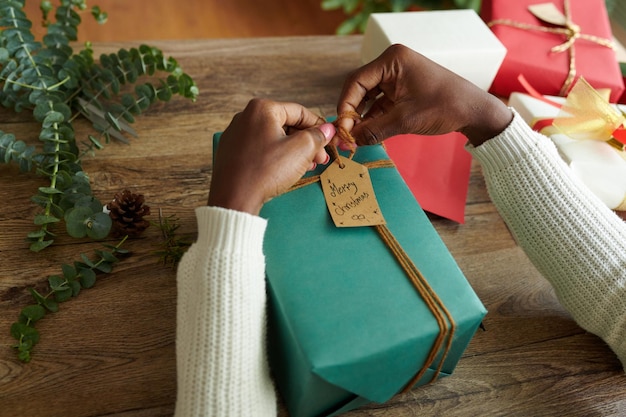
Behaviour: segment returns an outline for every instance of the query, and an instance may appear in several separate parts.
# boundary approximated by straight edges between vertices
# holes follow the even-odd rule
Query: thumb
[[[282,149],[281,156],[287,155],[288,159],[298,158],[303,163],[314,166],[319,163],[326,163],[328,158],[324,148],[335,135],[335,127],[329,122],[324,124],[299,131],[290,135],[279,145]]]
[[[323,139],[319,143],[318,141],[319,146],[316,150],[312,163],[314,168],[318,164],[326,164],[330,160],[330,156],[326,153],[325,147],[332,139],[335,136],[336,132],[335,126],[331,123],[326,123],[319,126],[314,129],[323,135]]]
[[[336,132],[335,126],[331,123],[325,123],[321,125],[316,129],[319,129],[324,136],[324,139],[322,147],[327,145],[334,136],[335,136]]]
[[[330,158],[325,149],[325,147],[332,139],[335,136],[336,132],[335,126],[331,123],[325,123],[321,125],[307,130],[314,139],[313,146],[314,146],[313,153],[309,160],[309,170],[315,169],[318,164],[325,164],[329,162]]]

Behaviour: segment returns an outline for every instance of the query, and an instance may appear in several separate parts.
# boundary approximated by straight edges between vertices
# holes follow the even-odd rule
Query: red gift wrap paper
[[[501,24],[491,25],[493,32],[507,49],[507,54],[489,91],[501,97],[507,97],[513,92],[525,92],[517,78],[521,74],[543,95],[558,95],[570,71],[570,56],[569,51],[557,53],[550,50],[568,40],[565,35],[518,28]],[[607,88],[611,90],[610,102],[616,102],[621,96],[624,89],[624,83],[614,49],[584,39],[577,39],[575,43],[575,57],[576,79],[582,75],[595,89]],[[579,25],[582,33],[612,40],[612,34],[604,0],[570,0],[570,15],[573,23]],[[481,16],[487,24],[497,19],[505,19],[520,23],[538,26],[555,27],[538,19],[529,11],[528,6],[549,1],[535,0],[482,0]],[[565,15],[564,0],[553,0],[554,5]]]

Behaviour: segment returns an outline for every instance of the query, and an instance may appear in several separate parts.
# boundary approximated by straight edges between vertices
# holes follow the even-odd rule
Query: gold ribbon
[[[601,95],[581,76],[569,93],[565,102],[562,106],[559,115],[554,119],[553,124],[559,131],[574,139],[593,140],[608,142],[616,136],[620,137],[623,125],[626,120],[622,114],[617,112],[602,95]]]
[[[626,159],[626,155],[623,151],[626,143],[626,130],[624,126],[626,118],[622,112],[617,112],[605,96],[591,86],[584,78],[580,77],[573,87],[562,105],[546,99],[530,86],[522,76],[519,81],[524,85],[531,96],[556,107],[560,109],[559,113],[555,119],[536,119],[531,124],[534,129],[548,135],[554,133],[548,129],[552,125],[559,132],[578,140],[594,140],[606,142],[618,150],[621,156]]]
[[[581,32],[580,26],[573,22],[571,17],[570,4],[569,0],[564,0],[564,15],[551,3],[529,6],[530,12],[540,20],[546,23],[552,24],[558,27],[549,27],[518,22],[508,19],[497,19],[488,23],[489,27],[496,25],[505,25],[524,30],[531,30],[564,35],[566,39],[564,42],[551,48],[551,52],[556,53],[569,52],[569,67],[568,74],[563,84],[559,93],[560,96],[565,96],[569,90],[576,76],[576,57],[575,44],[577,40],[583,39],[611,49],[616,49],[613,41],[609,39],[587,34]],[[542,13],[545,9],[550,13]]]
[[[454,333],[456,329],[456,324],[450,312],[405,251],[386,225],[376,225],[375,228],[402,268],[413,286],[430,310],[438,324],[439,333],[435,339],[424,364],[405,386],[401,391],[403,393],[409,391],[422,377],[434,362],[443,346],[443,351],[435,373],[430,382],[434,382],[440,373],[446,358],[451,348]],[[302,178],[287,191],[289,192],[320,181],[319,174]],[[361,163],[369,169],[378,168],[395,168],[395,164],[389,159]]]

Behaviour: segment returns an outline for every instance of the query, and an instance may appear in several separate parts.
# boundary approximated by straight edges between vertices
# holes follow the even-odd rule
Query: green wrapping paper
[[[435,317],[413,285],[387,245],[373,227],[337,228],[330,217],[319,181],[288,192],[266,203],[260,214],[269,221],[264,241],[268,295],[269,360],[276,385],[292,417],[336,416],[370,402],[385,402],[402,390],[423,367],[440,329]],[[486,313],[485,309],[435,230],[394,167],[369,169],[377,199],[389,229],[451,314],[456,326],[452,341],[438,376],[450,375]],[[353,160],[362,163],[389,160],[383,146],[359,147]],[[443,355],[443,349],[415,385],[419,386],[432,381]],[[327,167],[320,167],[306,176],[318,175]],[[213,145],[220,139],[216,133]]]

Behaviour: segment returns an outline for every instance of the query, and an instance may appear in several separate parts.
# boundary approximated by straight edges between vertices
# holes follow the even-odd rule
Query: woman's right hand
[[[338,103],[339,126],[351,133],[358,145],[368,145],[378,143],[393,135],[408,133],[427,135],[436,135],[457,131],[463,133],[476,146],[503,131],[512,119],[512,113],[500,100],[459,76],[407,47],[397,44],[391,46],[375,60],[351,73],[346,81]],[[355,113],[363,116],[359,121],[342,115]]]
[[[293,184],[308,170],[319,164],[327,164],[330,158],[324,149],[335,134],[335,127],[329,123],[323,123],[323,119],[300,104],[279,102],[263,99],[252,99],[241,113],[236,114],[228,127],[222,134],[215,158],[208,201],[208,205],[232,209],[257,215],[265,202],[287,190]]]

